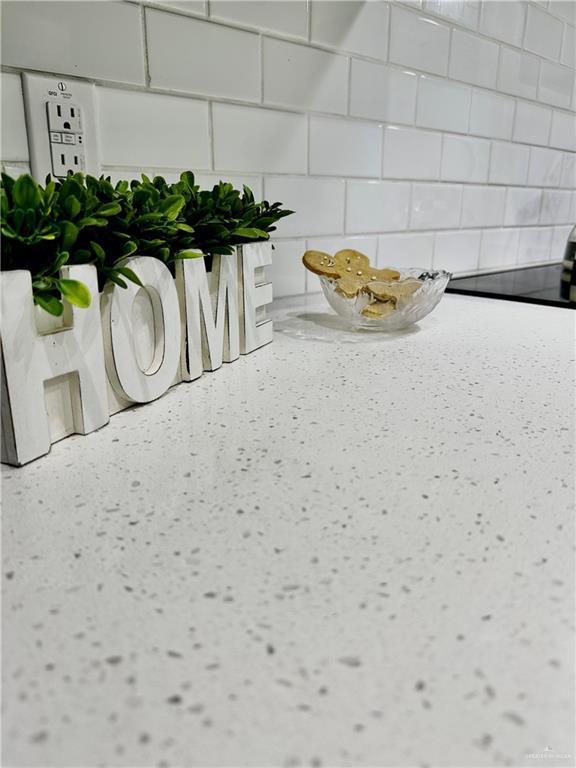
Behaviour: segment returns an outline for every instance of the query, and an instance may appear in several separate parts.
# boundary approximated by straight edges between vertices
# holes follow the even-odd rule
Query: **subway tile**
[[[148,59],[152,86],[214,96],[256,101],[260,97],[259,39],[257,34],[218,25],[204,20],[181,16],[147,8],[146,13],[148,49]]]
[[[564,153],[561,175],[561,186],[573,189],[576,188],[576,154],[570,153]]]
[[[524,42],[524,48],[543,57],[551,59],[558,59],[560,55],[563,33],[563,23],[542,9],[533,5],[528,5]]]
[[[306,173],[306,156],[307,136],[305,116],[281,111],[213,103],[213,124],[214,162],[216,170],[279,173]]]
[[[446,81],[424,76],[420,78],[416,123],[423,127],[466,133],[468,129],[470,111],[471,91],[469,87]]]
[[[271,201],[281,200],[286,208],[296,212],[292,215],[281,220],[277,226],[277,235],[283,237],[322,235],[343,231],[345,186],[343,180],[314,179],[310,178],[295,178],[281,176],[277,177],[266,177],[264,181],[264,198]]]
[[[567,68],[557,64],[543,60],[541,63],[541,74],[538,95],[539,100],[560,107],[569,107],[571,103],[574,86],[575,74],[573,70]]]
[[[476,186],[468,185],[463,188],[461,227],[465,228],[472,227],[491,227],[503,225],[506,187],[482,186]]]
[[[347,186],[347,196],[345,229],[347,233],[374,232],[380,232],[402,230],[407,227],[410,207],[410,187],[409,183],[393,182],[362,182],[348,181]]]
[[[307,9],[305,0],[241,0],[210,0],[210,17],[224,19],[248,26],[278,32],[290,36],[306,38],[307,30]]]
[[[302,295],[306,289],[306,271],[302,263],[302,257],[306,249],[305,240],[279,240],[273,239],[272,264],[270,271],[274,298],[281,298],[285,296]]]
[[[502,47],[498,83],[499,90],[530,99],[535,99],[538,87],[539,65],[539,59],[531,55],[506,47]]]
[[[436,232],[433,260],[433,268],[438,269],[443,269],[455,274],[475,272],[478,268],[481,234],[481,230],[469,230],[465,231],[445,232]]]
[[[451,181],[480,182],[487,181],[490,155],[490,142],[486,140],[446,134],[444,138],[443,152],[441,170],[441,179]]]
[[[387,126],[384,130],[383,175],[387,178],[426,179],[435,180],[439,179],[442,144],[442,134],[433,132],[394,126]]]
[[[563,153],[550,149],[532,147],[530,151],[530,161],[528,179],[529,186],[545,186],[558,187],[560,183],[563,161]]]
[[[347,109],[348,61],[346,57],[310,48],[302,45],[264,37],[263,44],[263,87],[264,101],[271,104],[294,107],[296,108],[345,114]]]
[[[483,231],[482,234],[478,268],[484,270],[511,267],[516,264],[518,251],[519,230],[515,229],[489,229]]]
[[[498,139],[511,139],[513,126],[515,102],[513,98],[483,91],[473,90],[470,114],[470,133]]]
[[[572,192],[565,190],[544,190],[542,193],[542,202],[539,224],[569,224],[571,221],[571,214]]]
[[[416,106],[417,76],[413,73],[374,63],[353,59],[351,65],[351,72],[350,113],[355,116],[387,121],[413,124]]]
[[[576,4],[571,0],[550,0],[548,7],[549,11],[562,18],[574,26],[576,23]]]
[[[378,238],[378,258],[377,263],[379,268],[391,267],[403,269],[416,268],[424,270],[432,269],[432,264],[434,245],[434,233],[400,233],[399,234],[383,235]]]
[[[413,184],[411,221],[410,225],[412,229],[444,229],[455,228],[459,226],[462,200],[462,189],[461,185],[439,184]]]
[[[491,183],[503,184],[524,185],[527,179],[530,151],[528,147],[521,145],[504,142],[493,141],[492,146],[489,179]]]
[[[536,144],[547,145],[549,136],[552,117],[552,113],[551,109],[531,103],[522,101],[517,101],[516,108],[513,137],[514,141],[522,142],[530,144]]]
[[[181,13],[190,13],[196,15],[201,15],[205,16],[207,11],[205,0],[153,0],[154,4],[164,6],[167,8],[176,10]]]
[[[376,258],[378,242],[378,238],[374,236],[341,236],[337,237],[307,238],[307,247],[310,249],[319,250],[332,255],[343,249],[349,249],[356,250],[368,256],[372,265],[376,264]]]
[[[576,117],[572,114],[555,110],[552,116],[552,125],[550,137],[550,145],[556,147],[573,151],[576,151]]]
[[[381,130],[379,125],[352,120],[314,116],[310,120],[310,173],[324,175],[371,177],[379,177],[381,165]]]
[[[550,255],[550,260],[553,261],[558,262],[563,260],[568,238],[572,228],[572,224],[567,226],[560,226],[554,227],[552,231]]]
[[[3,161],[28,161],[28,149],[27,138],[21,81],[19,75],[2,73],[0,90],[1,102],[1,156]]]
[[[428,13],[444,17],[449,20],[471,28],[476,29],[478,25],[480,4],[479,0],[424,0],[424,10]]]
[[[510,2],[510,0],[489,0],[489,2],[482,2],[479,31],[489,36],[517,46],[521,46],[524,26],[524,19],[526,7],[526,2]]]
[[[391,6],[391,22],[389,59],[392,62],[440,75],[446,75],[448,67],[450,31],[446,25],[431,20],[395,6]]]
[[[2,2],[2,64],[27,69],[143,85],[145,81],[144,70],[144,50],[140,7],[121,2],[54,2],[50,0],[35,2],[14,1]]]
[[[508,189],[506,200],[504,222],[505,226],[520,226],[533,225],[539,223],[540,212],[542,197],[542,190],[528,188],[514,187]]]
[[[311,0],[311,40],[321,44],[356,53],[372,58],[386,60],[387,56],[389,15],[389,4],[385,2],[364,2],[360,0]]]
[[[518,257],[517,262],[518,266],[532,263],[545,262],[549,260],[551,244],[552,229],[548,227],[531,227],[520,230],[519,239]]]
[[[561,56],[561,63],[573,69],[576,69],[576,28],[567,24],[564,28],[563,42]]]
[[[452,34],[452,45],[450,62],[449,75],[452,78],[488,88],[495,88],[498,70],[499,45],[484,38],[455,29]]]
[[[204,102],[166,95],[102,88],[98,88],[98,113],[100,128],[101,158],[104,165],[140,168],[152,167],[185,169],[210,168],[208,105]]]

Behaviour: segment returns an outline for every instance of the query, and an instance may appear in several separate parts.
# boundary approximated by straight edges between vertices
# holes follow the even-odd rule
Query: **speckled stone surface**
[[[72,437],[54,446],[50,455],[21,469],[3,468],[4,766],[414,766],[573,765],[573,743],[574,481],[573,360],[574,314],[566,310],[448,295],[417,330],[392,336],[344,330],[321,298],[278,308],[274,344],[195,382],[178,386],[157,402],[113,417],[108,427],[87,437]],[[547,749],[558,756],[550,759],[528,757]]]

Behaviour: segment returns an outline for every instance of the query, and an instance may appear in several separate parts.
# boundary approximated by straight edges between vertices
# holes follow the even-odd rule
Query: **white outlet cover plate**
[[[82,127],[84,150],[84,173],[98,176],[101,172],[98,146],[95,89],[93,84],[85,81],[55,76],[45,76],[23,73],[22,77],[26,116],[26,120],[31,169],[32,174],[40,183],[44,183],[47,174],[52,174],[52,165],[46,102],[52,101],[75,104],[82,110]]]

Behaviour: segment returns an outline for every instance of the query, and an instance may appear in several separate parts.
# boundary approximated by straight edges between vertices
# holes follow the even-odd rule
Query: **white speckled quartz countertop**
[[[573,702],[574,524],[573,314],[569,310],[449,295],[415,331],[392,336],[344,331],[322,298],[276,308],[275,343],[195,382],[178,386],[154,404],[118,414],[101,432],[57,443],[50,455],[21,469],[3,468],[4,628],[4,766],[419,766],[574,765]]]

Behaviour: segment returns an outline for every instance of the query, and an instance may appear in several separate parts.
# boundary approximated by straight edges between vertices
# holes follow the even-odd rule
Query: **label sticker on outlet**
[[[100,173],[96,132],[95,89],[93,84],[78,80],[66,80],[23,73],[22,77],[25,102],[27,130],[32,174],[42,183],[47,175],[63,178],[70,172],[80,171],[96,175]]]

